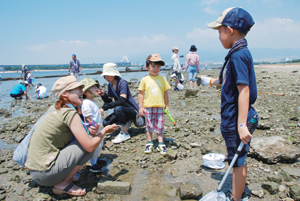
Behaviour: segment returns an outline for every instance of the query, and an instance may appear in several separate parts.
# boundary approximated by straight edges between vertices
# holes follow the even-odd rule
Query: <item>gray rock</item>
[[[284,181],[289,181],[287,182],[292,181],[292,177],[286,172],[284,171],[280,171],[279,173],[281,177],[282,177]]]
[[[50,201],[52,199],[50,195],[45,193],[39,193],[35,196],[34,201]]]
[[[0,168],[0,174],[3,174],[8,172],[6,169]]]
[[[177,195],[177,189],[172,187],[173,186],[167,186],[165,189],[165,194],[169,197],[176,197]]]
[[[19,135],[15,138],[15,142],[18,142],[19,143],[24,139],[25,135],[21,134]]]
[[[268,175],[267,177],[269,181],[274,182],[280,184],[282,181],[282,177],[281,177],[277,175]]]
[[[271,194],[276,194],[279,190],[278,184],[274,182],[263,182],[261,186],[263,186],[261,187],[265,189]]]
[[[252,190],[251,193],[253,195],[260,198],[263,198],[265,194],[265,191],[263,190]]]
[[[4,194],[0,194],[0,200],[4,200],[6,197],[6,195]]]
[[[202,144],[201,143],[197,144],[199,143],[190,143],[189,145],[193,148],[198,148],[202,147]]]
[[[170,161],[175,160],[177,157],[177,151],[175,150],[170,149],[166,152],[168,153],[163,154],[165,155],[162,156]]]
[[[186,98],[191,97],[195,97],[197,94],[199,90],[197,89],[187,89],[185,92],[185,96]]]
[[[294,186],[290,186],[290,193],[291,197],[295,200],[300,200],[300,186],[296,185],[292,185]]]
[[[281,167],[282,170],[291,176],[295,178],[300,178],[300,170],[299,168],[287,167]]]
[[[105,181],[99,181],[97,185],[97,190],[100,191],[105,192],[109,194],[129,194],[130,192],[131,186],[129,182]]]
[[[299,158],[300,154],[300,149],[295,146],[291,144],[286,140],[280,136],[274,136],[272,137],[260,137],[254,138],[251,144],[250,150],[249,152],[249,156],[251,156],[266,163],[273,164],[271,163],[283,162],[287,163],[294,162]]]
[[[184,184],[181,184],[179,189],[180,193],[180,197],[182,200],[187,199],[198,199],[201,195],[202,197],[203,192],[200,186],[196,184],[186,183],[182,183]]]

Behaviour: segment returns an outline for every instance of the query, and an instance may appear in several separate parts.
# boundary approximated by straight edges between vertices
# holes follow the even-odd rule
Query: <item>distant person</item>
[[[194,83],[194,87],[196,90],[197,86],[197,81],[196,76],[197,72],[200,73],[200,63],[198,54],[196,53],[197,49],[195,45],[192,45],[190,48],[190,53],[187,54],[186,58],[185,71],[188,70],[188,77],[191,90],[193,87],[193,81]]]
[[[118,69],[117,65],[113,63],[107,63],[103,65],[103,71],[102,75],[109,83],[107,87],[107,93],[101,95],[104,102],[105,102],[100,111],[103,116],[105,110],[112,109],[115,111],[105,118],[103,122],[103,126],[111,125],[111,124],[115,123],[122,129],[118,135],[112,142],[115,143],[120,143],[126,140],[130,139],[130,135],[128,134],[127,130],[132,122],[132,121],[136,119],[137,113],[139,108],[137,103],[133,98],[128,85],[127,81],[121,78]],[[114,99],[114,101],[111,100]]]
[[[0,74],[0,84],[2,84],[2,78]]]
[[[72,60],[70,62],[68,74],[75,77],[77,80],[78,82],[79,80],[79,73],[81,70],[81,73],[83,73],[82,69],[80,65],[80,61],[77,59],[75,54],[72,55]]]
[[[139,112],[140,116],[145,116],[146,124],[146,133],[148,142],[145,148],[145,153],[151,153],[153,149],[153,144],[152,137],[153,133],[157,133],[158,143],[159,143],[157,149],[163,156],[167,151],[166,146],[163,141],[164,123],[164,108],[170,111],[169,106],[169,102],[168,91],[167,91],[170,87],[165,77],[159,75],[160,68],[166,64],[161,58],[159,54],[150,54],[146,59],[146,67],[149,72],[149,75],[144,77],[140,82],[138,100],[139,98]]]
[[[45,87],[40,83],[38,83],[36,89],[35,88],[35,93],[37,93],[36,97],[37,99],[41,99],[48,98],[49,97],[47,93],[47,88]]]
[[[13,88],[10,93],[10,95],[11,97],[17,99],[15,100],[20,99],[22,99],[22,95],[23,96],[27,97],[25,98],[28,99],[28,94],[27,96],[26,88],[28,84],[27,85],[27,81],[23,81],[21,82],[13,87]]]
[[[255,102],[257,98],[257,88],[256,79],[252,56],[247,46],[247,41],[245,38],[250,29],[254,24],[253,18],[248,12],[241,8],[236,7],[226,9],[218,19],[214,22],[207,24],[207,28],[212,28],[219,31],[219,39],[225,49],[230,49],[225,58],[225,62],[220,71],[218,79],[210,78],[204,78],[203,82],[207,85],[213,85],[222,86],[221,99],[221,123],[220,128],[227,147],[228,157],[228,164],[230,164],[241,141],[245,145],[239,154],[238,158],[233,166],[232,187],[232,196],[229,200],[240,200],[246,183],[247,171],[247,163],[246,159],[249,149],[253,131],[248,131],[248,126],[252,117],[258,114],[252,106]],[[258,123],[256,122],[255,129]],[[224,77],[223,73],[225,69]]]
[[[27,71],[29,70],[25,64],[22,64],[21,75],[20,74],[20,79],[22,79],[22,74],[23,76],[23,80],[26,81],[27,79]]]
[[[179,82],[179,81],[181,78],[181,67],[179,59],[180,58],[184,57],[182,56],[184,55],[178,56],[179,48],[175,46],[172,49],[173,54],[172,55],[173,67],[173,71],[174,71],[176,75],[175,80],[175,86],[174,90],[176,91],[180,91],[179,90],[177,86]]]
[[[33,82],[33,76],[29,70],[27,72],[27,79],[29,89],[31,84],[32,87],[34,87]]]

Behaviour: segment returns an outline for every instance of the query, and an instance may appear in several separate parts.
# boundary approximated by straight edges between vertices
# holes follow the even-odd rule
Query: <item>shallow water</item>
[[[10,107],[13,101],[15,101],[9,94],[12,89],[19,81],[17,80],[13,80],[11,81],[3,81],[1,85],[0,86],[0,108],[3,108]],[[42,83],[47,89],[48,96],[49,95],[51,95],[51,91],[52,87],[56,80],[57,80],[61,77],[56,77],[52,78],[35,78],[34,83],[32,84],[36,85],[38,83]],[[129,81],[133,78],[137,79],[137,81],[139,81],[145,76],[149,74],[146,70],[145,72],[122,73],[121,72],[121,77],[126,80]],[[100,75],[82,75],[81,74],[80,79],[81,80],[87,77],[90,77],[95,80],[98,80],[101,85],[108,82]],[[23,98],[22,102],[27,101],[30,101],[31,99],[35,99],[36,94],[35,93],[35,87],[30,87],[32,88],[28,88],[28,91],[29,99],[27,100]],[[159,75],[166,76],[168,72],[168,71],[162,71]],[[62,77],[66,74],[62,73]]]
[[[1,140],[0,141],[0,150],[5,149],[13,148],[14,149],[19,145],[17,144],[8,144],[5,142]]]

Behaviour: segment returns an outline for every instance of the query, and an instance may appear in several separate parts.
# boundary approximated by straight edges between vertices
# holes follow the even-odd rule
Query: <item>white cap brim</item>
[[[205,25],[209,28],[218,29],[221,25],[222,27],[222,24],[215,21],[216,22],[212,22]]]

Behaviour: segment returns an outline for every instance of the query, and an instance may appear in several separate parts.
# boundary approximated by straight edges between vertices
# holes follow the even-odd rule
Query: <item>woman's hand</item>
[[[93,134],[91,135],[96,136],[99,130],[100,126],[101,125],[97,123],[95,126],[90,126],[88,130],[89,130],[90,134]]]
[[[140,116],[144,116],[144,108],[140,108],[139,110],[139,114]]]
[[[243,127],[239,127],[238,130],[239,135],[241,140],[243,143],[244,144],[248,144],[252,137],[252,136],[247,127],[245,126]]]
[[[101,116],[104,116],[104,110],[101,108],[100,110]]]
[[[110,125],[108,125],[103,128],[104,134],[109,133],[111,133],[115,131],[118,127],[118,125],[114,124]]]

